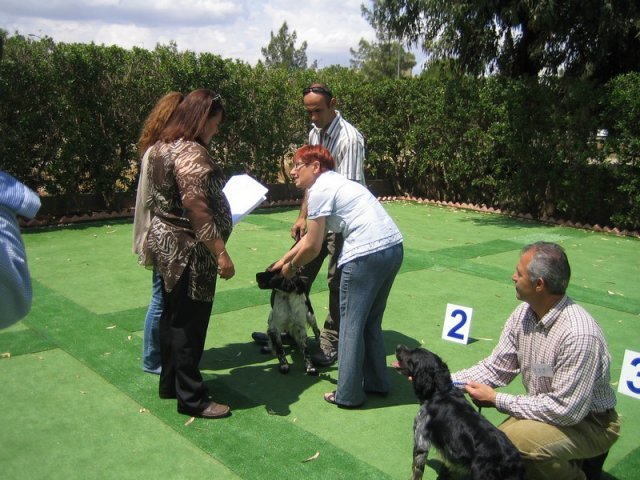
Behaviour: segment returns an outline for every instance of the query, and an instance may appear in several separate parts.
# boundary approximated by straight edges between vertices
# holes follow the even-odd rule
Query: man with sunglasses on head
[[[335,161],[335,171],[348,179],[365,185],[364,172],[365,149],[363,136],[356,128],[344,119],[336,108],[337,99],[325,83],[314,83],[303,89],[303,103],[311,121],[312,128],[309,133],[309,145],[321,145],[328,149]],[[340,271],[337,267],[337,262],[343,246],[343,239],[341,233],[327,232],[320,254],[304,268],[304,275],[308,277],[311,285],[315,279],[326,257],[329,256],[329,262],[327,279],[329,288],[329,310],[320,339],[320,349],[312,354],[311,359],[316,366],[324,367],[332,365],[337,359],[340,318],[339,296],[340,282]],[[307,194],[305,193],[298,218],[291,229],[291,235],[296,241],[306,234],[307,204]],[[252,337],[257,343],[267,344],[267,335],[262,332],[253,332]],[[291,344],[293,341],[286,332],[283,336],[283,342]]]

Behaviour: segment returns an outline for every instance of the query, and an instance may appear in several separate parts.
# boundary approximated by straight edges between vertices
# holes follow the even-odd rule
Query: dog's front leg
[[[301,351],[303,355],[305,364],[306,374],[312,376],[317,376],[319,373],[315,366],[312,364],[310,353],[307,347],[307,339],[306,335],[298,342],[298,346]]]
[[[423,451],[419,451],[414,447],[413,457],[412,472],[412,480],[420,480],[423,478],[424,470],[426,464],[427,454],[429,452]]]
[[[302,321],[296,321],[295,324],[290,326],[290,329],[295,339],[298,349],[303,355],[305,366],[305,371],[307,375],[314,376],[318,375],[319,373],[315,366],[313,365],[309,351],[307,347],[307,341],[308,339],[306,331],[306,326],[304,322],[304,316],[300,314],[297,318]]]
[[[285,355],[280,334],[280,332],[276,328],[268,327],[267,334],[270,340],[272,350],[275,354],[280,364],[279,369],[280,373],[284,374],[289,373],[289,365]]]
[[[413,453],[412,476],[412,480],[422,480],[429,450],[431,446],[431,442],[428,433],[429,416],[426,411],[426,407],[423,403],[414,421],[414,444]]]
[[[312,363],[310,354],[308,350],[305,345],[303,350],[304,360],[305,362],[306,374],[310,376],[315,376],[319,375],[319,373],[316,367]]]

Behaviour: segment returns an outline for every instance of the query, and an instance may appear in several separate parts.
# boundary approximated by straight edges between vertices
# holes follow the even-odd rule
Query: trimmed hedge
[[[189,91],[203,86],[221,92],[228,104],[228,118],[210,151],[228,174],[247,172],[267,184],[287,180],[287,161],[294,149],[306,141],[308,124],[301,100],[301,89],[315,79],[329,84],[338,97],[339,109],[367,138],[367,177],[390,181],[398,194],[441,200],[466,202],[526,213],[539,218],[553,217],[632,230],[640,228],[640,74],[626,74],[602,86],[576,80],[512,80],[496,77],[484,78],[458,77],[434,71],[415,78],[369,82],[355,70],[334,66],[318,71],[286,71],[250,65],[214,55],[178,52],[174,44],[156,47],[154,51],[82,44],[55,43],[48,37],[37,41],[17,34],[7,38],[0,67],[0,168],[12,173],[43,194],[64,196],[70,213],[79,208],[79,197],[85,193],[100,193],[107,208],[117,208],[119,193],[135,190],[138,157],[135,145],[142,122],[156,100],[170,90]],[[595,141],[598,129],[609,130],[605,141]]]

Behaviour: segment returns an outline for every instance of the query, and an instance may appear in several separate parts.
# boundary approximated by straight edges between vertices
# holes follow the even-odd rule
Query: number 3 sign
[[[442,338],[446,340],[458,343],[467,344],[469,339],[469,334],[471,325],[472,313],[472,308],[451,304],[447,304],[443,330],[442,334]]]
[[[626,350],[624,357],[619,384],[618,392],[635,398],[640,400],[640,353],[629,350]]]

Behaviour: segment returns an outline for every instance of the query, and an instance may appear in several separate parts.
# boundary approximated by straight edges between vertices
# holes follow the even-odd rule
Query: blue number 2
[[[451,313],[451,317],[454,318],[457,316],[461,316],[461,319],[456,325],[451,328],[447,334],[448,337],[463,340],[464,336],[457,331],[463,327],[466,322],[467,318],[466,312],[460,309],[456,309]]]
[[[627,386],[632,392],[636,394],[640,394],[640,387],[635,386],[633,382],[630,380],[627,381]],[[634,359],[630,362],[632,366],[637,367],[640,363],[640,357]],[[636,372],[636,377],[640,377],[640,371]]]

